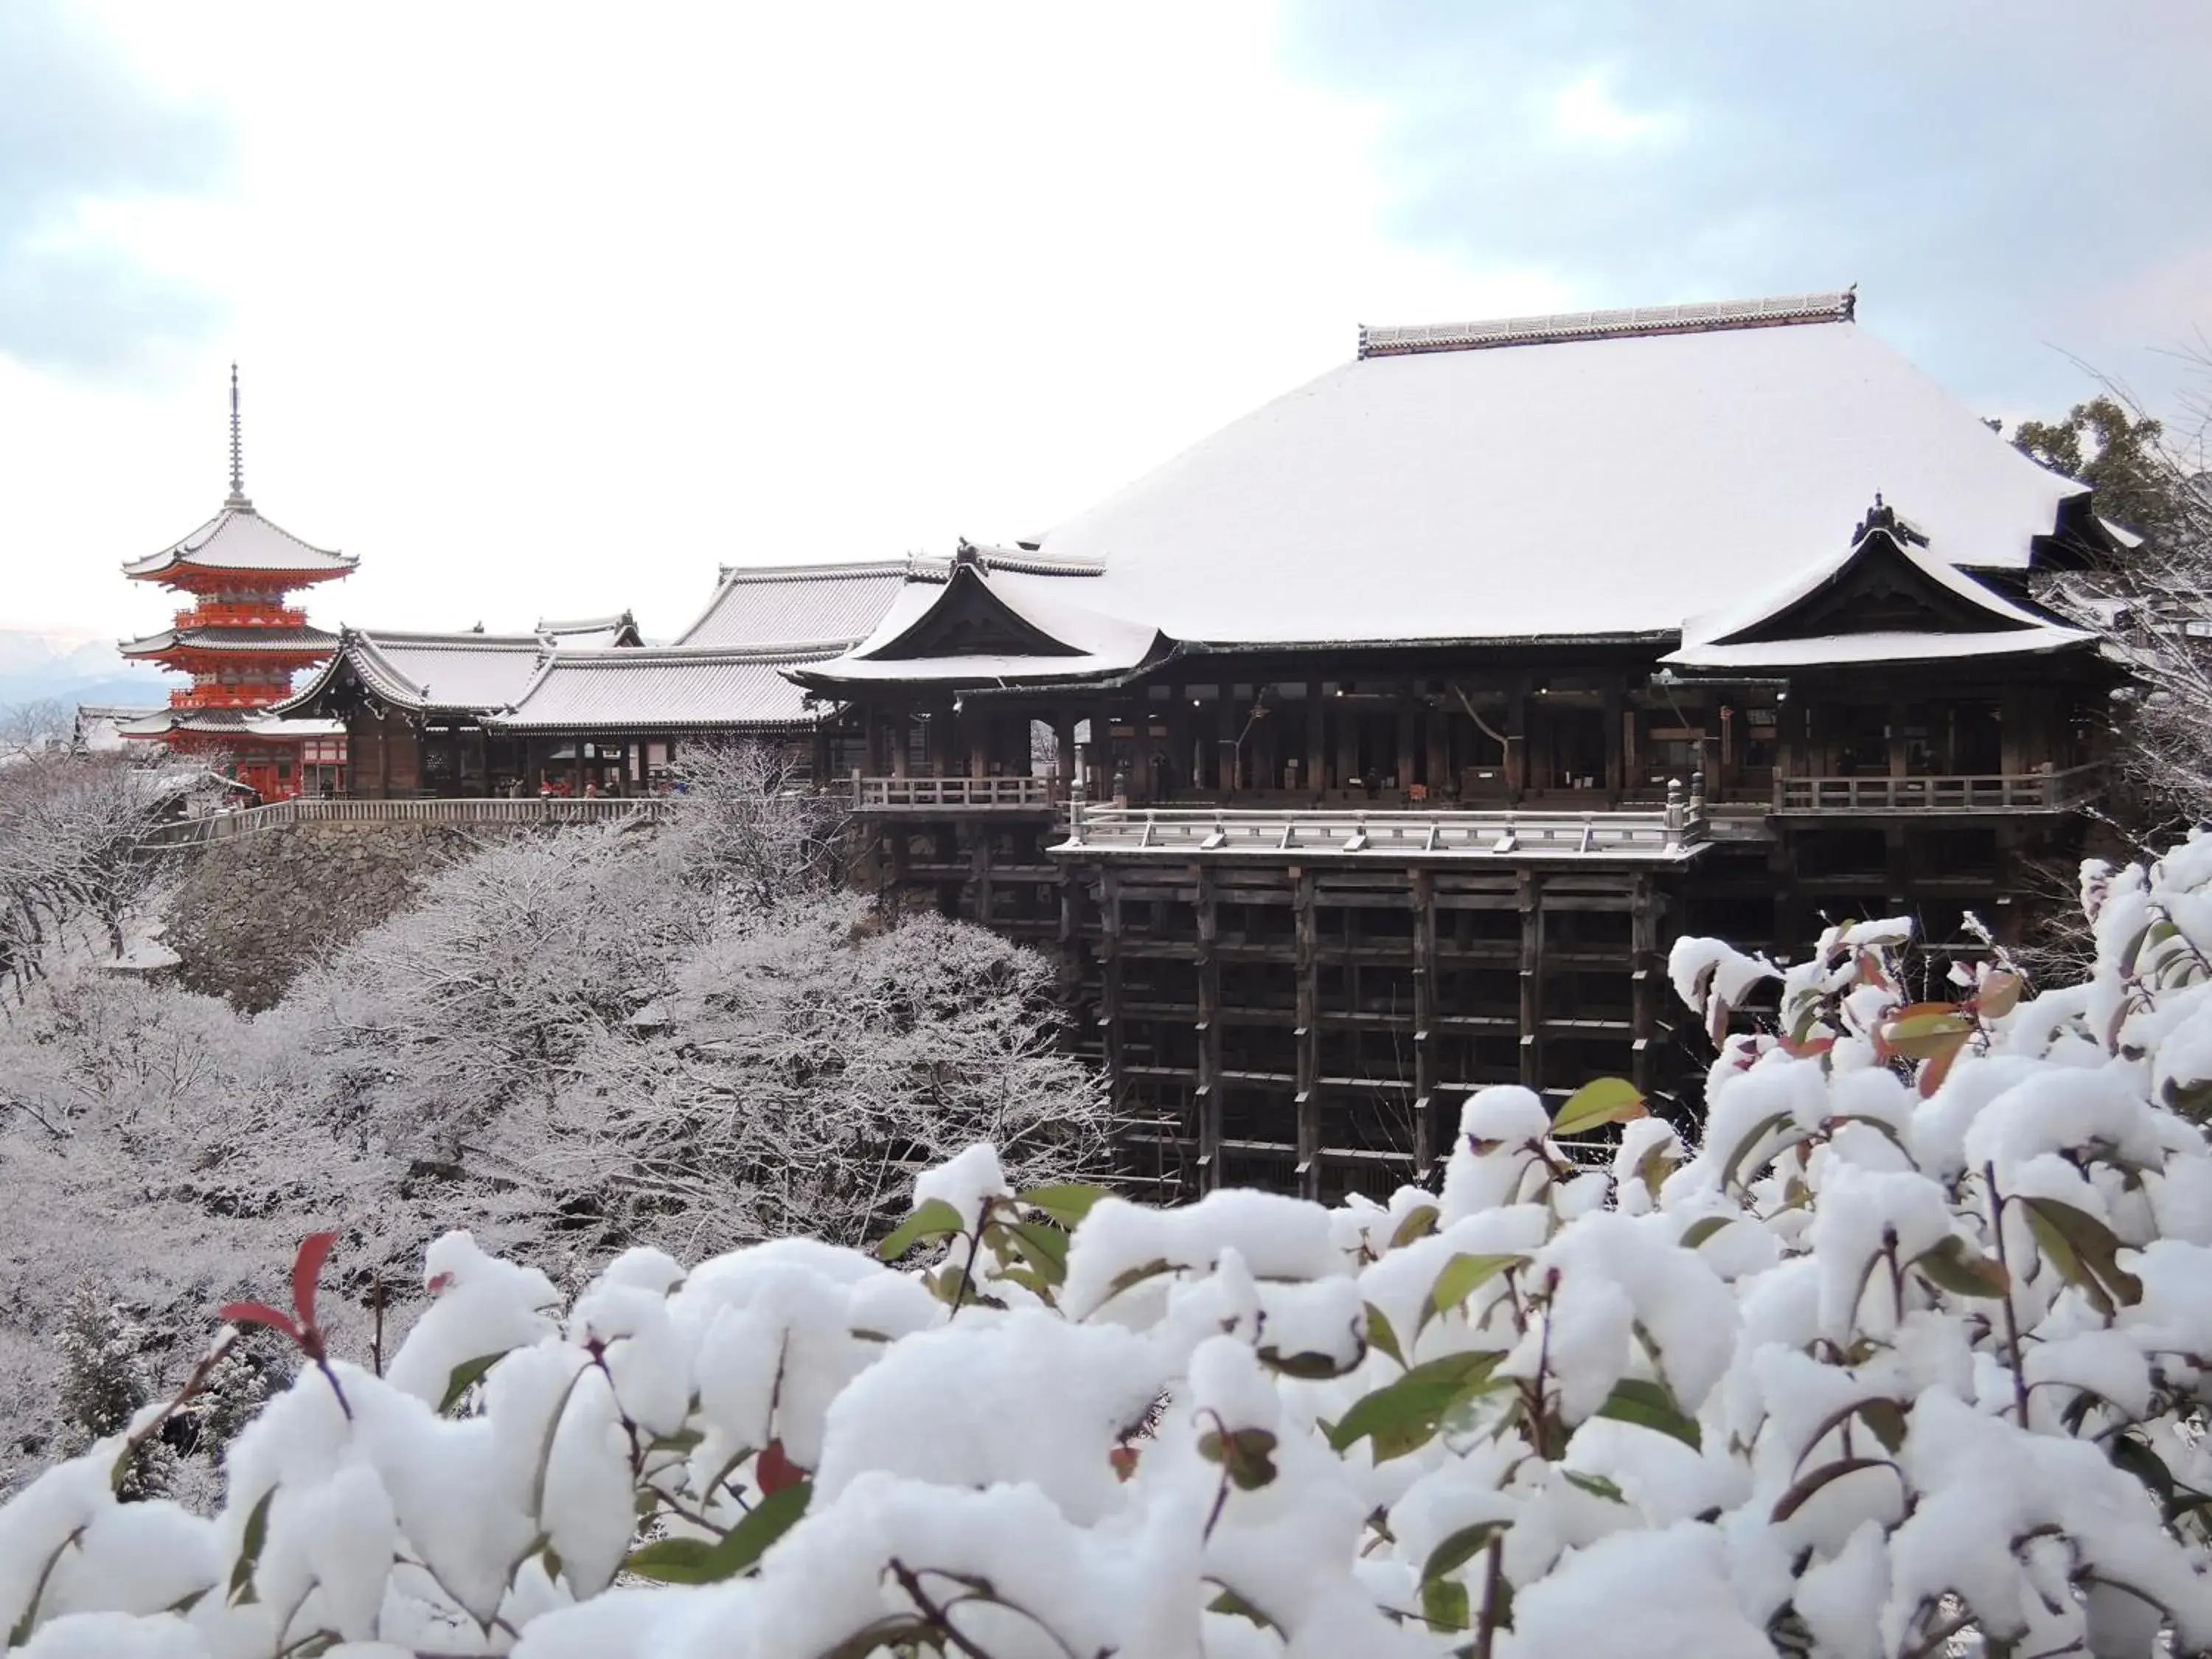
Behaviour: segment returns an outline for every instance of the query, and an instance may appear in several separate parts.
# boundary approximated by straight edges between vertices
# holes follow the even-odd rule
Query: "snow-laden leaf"
[[[1416,1364],[1387,1385],[1362,1397],[1338,1420],[1328,1439],[1339,1452],[1363,1439],[1372,1437],[1377,1462],[1408,1452],[1430,1439],[1455,1406],[1492,1386],[1492,1373],[1504,1356],[1496,1352],[1461,1352]]]
[[[1389,1242],[1389,1249],[1400,1249],[1436,1231],[1439,1212],[1434,1204],[1417,1204],[1411,1208],[1395,1230]]]
[[[1440,1272],[1425,1302],[1419,1327],[1424,1329],[1433,1316],[1461,1308],[1476,1290],[1503,1273],[1527,1264],[1528,1257],[1517,1254],[1476,1255],[1462,1253],[1453,1255]]]
[[[1855,1457],[1836,1460],[1802,1476],[1777,1500],[1768,1519],[1778,1525],[1789,1520],[1814,1496],[1832,1482],[1863,1470],[1886,1469],[1901,1475],[1897,1465],[1890,1460],[1863,1457]]]
[[[460,1405],[471,1389],[483,1379],[489,1370],[508,1351],[502,1351],[475,1357],[453,1368],[437,1409],[440,1415],[448,1415]]]
[[[1599,1127],[1649,1115],[1644,1096],[1633,1085],[1620,1078],[1599,1078],[1585,1085],[1561,1105],[1551,1125],[1552,1134],[1563,1138],[1581,1134]]]
[[[672,1538],[648,1543],[630,1553],[623,1564],[625,1571],[657,1582],[678,1584],[701,1584],[723,1581],[750,1571],[769,1547],[805,1515],[812,1496],[811,1484],[801,1480],[767,1494],[720,1539]]]
[[[2039,1247],[2068,1282],[2080,1287],[2100,1312],[2110,1317],[2117,1305],[2130,1306],[2141,1302],[2143,1291],[2141,1279],[2120,1268],[2115,1258],[2122,1245],[2106,1225],[2087,1212],[2057,1200],[2029,1196],[2017,1200],[2025,1207]]]
[[[1031,1188],[1016,1194],[1018,1201],[1042,1211],[1071,1233],[1077,1229],[1100,1200],[1109,1195],[1104,1188],[1083,1183],[1060,1182]]]
[[[928,1198],[876,1248],[878,1257],[887,1261],[895,1261],[917,1243],[957,1235],[963,1231],[960,1212],[942,1198]]]
[[[1696,1421],[1685,1413],[1662,1383],[1626,1377],[1618,1382],[1595,1414],[1656,1431],[1682,1442],[1695,1450],[1702,1448],[1702,1433]]]

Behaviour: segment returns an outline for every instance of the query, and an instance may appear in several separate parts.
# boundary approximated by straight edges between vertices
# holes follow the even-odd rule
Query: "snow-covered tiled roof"
[[[410,633],[343,629],[331,661],[305,686],[275,708],[286,713],[312,705],[342,672],[351,672],[368,690],[392,706],[414,711],[481,712],[509,705],[526,690],[551,646],[538,635],[505,635],[478,633]]]
[[[692,647],[559,653],[550,657],[513,708],[488,717],[486,725],[501,730],[566,732],[603,730],[637,732],[698,728],[736,730],[810,726],[817,716],[806,708],[806,694],[781,673],[796,660],[788,647],[760,651]]]
[[[349,574],[359,563],[356,556],[313,546],[262,517],[251,505],[233,502],[185,538],[158,553],[122,566],[126,577],[153,580],[188,568],[217,571],[285,573],[313,580]]]
[[[119,644],[119,653],[126,657],[149,657],[182,649],[244,653],[268,653],[295,656],[329,650],[337,643],[337,636],[309,626],[278,628],[244,627],[206,627],[167,630]]]
[[[910,562],[900,561],[726,568],[705,611],[675,641],[678,645],[719,647],[757,647],[793,641],[859,641],[872,632],[909,575]]]
[[[1196,645],[1673,636],[1692,617],[1832,558],[1838,538],[1879,491],[1907,506],[1940,557],[1957,566],[2023,570],[2080,485],[2043,470],[1835,305],[1800,295],[1753,325],[1749,301],[1663,329],[1572,318],[1456,327],[1418,349],[1369,352],[1229,426],[1042,538],[1042,556],[1104,567],[1083,586],[1082,605]]]
[[[565,648],[587,649],[637,646],[642,641],[633,614],[627,611],[612,616],[568,621],[539,620],[534,631]]]
[[[2054,623],[1986,633],[1909,632],[1870,632],[1729,644],[1709,643],[1686,646],[1660,659],[1664,664],[1713,671],[1781,670],[2045,654],[2093,645],[2094,635]]]
[[[902,586],[872,635],[842,656],[795,671],[796,679],[827,689],[876,683],[1003,684],[1066,682],[1126,673],[1148,659],[1161,641],[1158,629],[1091,610],[1083,604],[1091,585],[1016,567],[993,568],[980,549],[965,548],[942,578],[933,569],[921,572]],[[947,653],[913,644],[943,612],[967,599],[952,571],[963,564],[985,604],[999,608],[1008,628],[1031,637],[1031,650]]]
[[[1460,324],[1361,327],[1358,356],[1366,357],[1627,337],[1778,325],[1805,322],[1850,320],[1855,314],[1856,294],[1842,291],[1726,301],[1559,313]]]

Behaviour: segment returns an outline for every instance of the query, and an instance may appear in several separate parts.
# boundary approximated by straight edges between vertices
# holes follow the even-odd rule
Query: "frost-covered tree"
[[[21,756],[0,768],[0,1010],[41,973],[81,927],[87,927],[116,955],[125,949],[125,920],[146,899],[161,871],[144,841],[175,781],[160,769],[138,767],[120,756],[86,756],[41,751]]]
[[[2212,822],[2212,471],[2208,471],[2207,439],[2212,439],[2212,398],[2184,398],[2182,419],[2173,425],[2150,419],[2116,392],[2076,408],[2065,423],[2023,423],[2014,440],[2045,465],[2096,485],[2099,509],[2142,537],[2141,544],[2093,569],[2055,580],[2043,596],[2061,615],[2105,636],[2109,653],[2132,678],[2115,704],[2121,766],[2138,802],[2128,827],[2154,840],[2174,826]],[[2198,361],[2200,382],[2212,391],[2212,361]]]
[[[140,1354],[145,1334],[120,1309],[112,1287],[96,1279],[85,1279],[73,1291],[64,1311],[58,1346],[63,1364],[57,1405],[63,1429],[63,1450],[72,1455],[125,1431],[150,1397]],[[151,1438],[137,1449],[119,1470],[116,1492],[127,1502],[167,1495],[173,1484],[175,1456],[165,1442]]]

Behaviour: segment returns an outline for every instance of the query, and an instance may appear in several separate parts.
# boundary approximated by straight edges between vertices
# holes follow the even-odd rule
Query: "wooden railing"
[[[179,847],[228,839],[297,823],[321,822],[431,823],[453,825],[594,823],[631,817],[654,817],[667,811],[670,803],[662,799],[301,799],[238,811],[212,814],[163,825],[149,833],[148,841],[160,846]]]
[[[1010,809],[1034,811],[1049,810],[1054,803],[1050,779],[1027,775],[990,777],[854,777],[853,804],[855,811],[865,812],[901,812],[945,810]]]
[[[1772,810],[1777,813],[2015,812],[2062,811],[2094,797],[2102,787],[2103,768],[2093,764],[2062,771],[2018,775],[1843,777],[1777,777],[1773,786]]]
[[[1182,858],[1204,854],[1235,858],[1278,858],[1287,853],[1384,860],[1415,855],[1442,855],[1487,860],[1564,856],[1666,860],[1687,857],[1705,839],[1704,818],[1680,803],[1656,811],[1577,813],[1457,811],[1435,811],[1333,810],[1256,811],[1114,808],[1082,809],[1073,817],[1067,840],[1049,850],[1060,856],[1147,854]]]

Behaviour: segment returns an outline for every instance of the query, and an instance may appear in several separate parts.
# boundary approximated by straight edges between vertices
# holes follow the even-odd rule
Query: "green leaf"
[[[1956,1295],[1982,1298],[2002,1297],[2010,1290],[2008,1279],[2001,1263],[1972,1251],[1962,1239],[1954,1234],[1908,1264],[1939,1288]]]
[[[2115,1256],[2123,1245],[2103,1223],[2087,1212],[2053,1199],[2036,1197],[2019,1200],[2026,1207],[2036,1240],[2068,1281],[2079,1286],[2100,1312],[2110,1318],[2118,1305],[2136,1305],[2142,1297],[2142,1281],[2118,1267]]]
[[[233,1568],[228,1581],[228,1601],[234,1605],[255,1601],[252,1582],[266,1541],[269,1510],[276,1489],[273,1486],[257,1500],[249,1511],[242,1535],[240,1553]]]
[[[5,1646],[10,1650],[27,1644],[37,1625],[38,1616],[46,1586],[63,1553],[80,1543],[85,1528],[81,1525],[61,1540],[43,1564],[31,1594],[19,1619],[9,1632]]]
[[[447,1415],[457,1408],[471,1388],[479,1382],[507,1351],[503,1350],[479,1356],[464,1362],[452,1369],[447,1384],[437,1408],[439,1415]]]
[[[1055,1288],[1065,1284],[1069,1237],[1058,1227],[1045,1223],[1026,1222],[1012,1224],[1006,1231],[1013,1249],[1043,1284]]]
[[[1382,1310],[1370,1303],[1364,1304],[1368,1340],[1370,1345],[1405,1368],[1407,1361],[1394,1329]]]
[[[1771,1134],[1790,1125],[1794,1120],[1789,1113],[1778,1113],[1762,1120],[1735,1147],[1723,1164],[1721,1173],[1721,1188],[1724,1193],[1735,1180],[1737,1170],[1758,1145]],[[1763,1162],[1769,1161],[1785,1148],[1778,1147]]]
[[[1425,1586],[1458,1571],[1505,1531],[1508,1522],[1493,1518],[1468,1525],[1450,1534],[1431,1551],[1422,1570],[1421,1580]]]
[[[2116,1436],[2108,1444],[2108,1457],[2115,1466],[2126,1471],[2146,1486],[2170,1516],[2173,1511],[2178,1486],[2169,1468],[2151,1448],[2125,1434]]]
[[[1685,1230],[1679,1241],[1681,1249],[1693,1249],[1740,1218],[1725,1216],[1710,1216],[1698,1219]]]
[[[1164,1259],[1156,1259],[1144,1264],[1124,1270],[1110,1282],[1106,1300],[1111,1298],[1142,1282],[1176,1271],[1176,1265]]]
[[[1270,1345],[1259,1347],[1255,1357],[1264,1365],[1281,1375],[1305,1380],[1329,1380],[1346,1374],[1356,1366],[1346,1364],[1333,1354],[1318,1351],[1299,1351],[1285,1355]]]
[[[1553,1137],[1571,1137],[1610,1124],[1649,1115],[1644,1096],[1628,1081],[1617,1078],[1601,1078],[1586,1084],[1561,1106],[1549,1129]]]
[[[1852,1402],[1830,1413],[1817,1425],[1798,1456],[1797,1466],[1802,1463],[1830,1433],[1854,1417],[1861,1419],[1888,1452],[1895,1453],[1906,1437],[1907,1425],[1903,1409],[1896,1401],[1885,1396],[1874,1396]]]
[[[964,1231],[958,1211],[944,1200],[933,1198],[925,1201],[904,1222],[878,1246],[878,1258],[888,1262],[896,1260],[919,1242],[956,1235]]]
[[[1701,1431],[1695,1420],[1684,1413],[1668,1390],[1659,1382],[1625,1378],[1619,1382],[1595,1415],[1638,1425],[1674,1437],[1694,1449],[1702,1449]]]
[[[1917,1060],[1936,1059],[1959,1048],[1976,1030],[1976,1023],[1971,1015],[1954,1012],[1917,1014],[1895,1020],[1881,1030],[1889,1050],[1898,1056]]]
[[[655,1436],[648,1442],[647,1448],[649,1451],[688,1455],[704,1442],[704,1435],[701,1431],[685,1428],[666,1435]]]
[[[1526,1263],[1528,1258],[1521,1255],[1478,1255],[1459,1254],[1451,1257],[1437,1277],[1419,1324],[1423,1328],[1431,1317],[1462,1306],[1476,1289],[1504,1271]]]
[[[1437,1206],[1427,1204],[1420,1204],[1413,1206],[1401,1221],[1392,1235],[1389,1245],[1390,1249],[1399,1249],[1435,1232],[1439,1217]]]
[[[1241,1490],[1254,1491],[1272,1483],[1277,1474],[1272,1455],[1278,1443],[1273,1432],[1255,1427],[1234,1431],[1225,1437],[1216,1431],[1208,1431],[1200,1439],[1198,1449],[1206,1460],[1224,1465],[1233,1484]]]
[[[724,1581],[749,1571],[765,1551],[805,1514],[811,1495],[811,1482],[801,1480],[761,1498],[723,1537],[715,1540],[675,1538],[655,1540],[631,1553],[623,1569],[641,1577],[668,1583],[696,1584]]]
[[[1470,1624],[1470,1598],[1466,1585],[1455,1579],[1431,1580],[1422,1586],[1423,1615],[1430,1627],[1448,1632],[1465,1631]]]
[[[1491,1387],[1490,1374],[1504,1357],[1501,1352],[1461,1352],[1415,1365],[1391,1382],[1360,1398],[1337,1423],[1329,1437],[1334,1450],[1343,1451],[1360,1439],[1372,1437],[1377,1462],[1413,1449],[1431,1437],[1454,1405]]]
[[[1110,1195],[1103,1188],[1080,1183],[1058,1183],[1036,1188],[1017,1195],[1019,1202],[1042,1210],[1070,1232],[1075,1230],[1100,1200]]]
[[[1224,1588],[1210,1605],[1207,1611],[1243,1618],[1265,1629],[1274,1630],[1278,1628],[1272,1620],[1234,1591]]]
[[[1875,1468],[1896,1469],[1896,1466],[1887,1459],[1853,1457],[1834,1461],[1801,1478],[1777,1501],[1769,1518],[1773,1524],[1785,1522],[1828,1484],[1857,1471]]]
[[[1594,1496],[1618,1504],[1626,1504],[1627,1499],[1617,1485],[1607,1478],[1592,1475],[1571,1469],[1563,1469],[1559,1472],[1569,1484]]]

